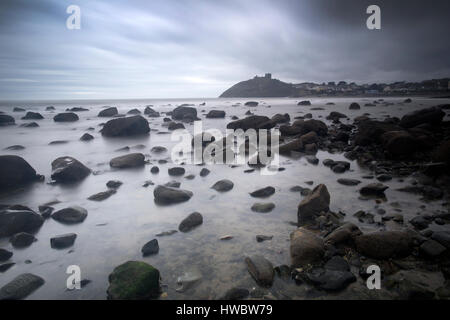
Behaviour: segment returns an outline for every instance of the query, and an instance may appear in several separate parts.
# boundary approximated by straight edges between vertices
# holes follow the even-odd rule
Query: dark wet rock
[[[450,249],[450,232],[446,231],[436,231],[438,232],[433,232],[431,236],[432,239],[438,242],[442,245],[448,249]]]
[[[55,249],[64,249],[69,247],[73,245],[77,237],[78,236],[74,233],[69,233],[67,234],[59,235],[51,238],[50,241],[51,247]]]
[[[83,222],[86,218],[88,214],[87,210],[81,207],[77,206],[73,206],[71,207],[65,208],[57,211],[53,213],[51,217],[55,220],[62,223],[69,224],[74,224]]]
[[[230,190],[233,189],[234,185],[232,181],[226,179],[222,179],[224,180],[217,181],[211,188],[219,192],[225,192]]]
[[[319,163],[319,159],[316,156],[312,155],[308,155],[304,157],[306,158],[304,159],[306,159],[308,163],[315,165],[317,165]]]
[[[296,105],[301,106],[310,106],[311,104],[311,102],[307,100],[302,101],[298,102],[298,104]]]
[[[374,216],[373,214],[365,212],[366,211],[360,210],[353,215],[353,216],[357,218],[360,221],[358,222],[364,223],[371,224],[375,223]]]
[[[171,122],[170,122],[168,126],[168,130],[174,131],[173,130],[185,129],[185,127],[183,123]]]
[[[158,241],[157,239],[153,239],[145,244],[142,248],[141,251],[144,257],[150,255],[157,254],[159,251],[159,246]]]
[[[273,236],[261,235],[256,235],[256,240],[257,242],[261,242],[265,241],[272,240]]]
[[[296,267],[305,266],[309,264],[313,265],[321,262],[323,258],[325,252],[324,245],[324,241],[319,237],[311,231],[301,227],[290,234],[290,248],[291,264]]]
[[[386,288],[391,291],[397,291],[400,299],[407,300],[428,300],[434,298],[436,289],[433,286],[433,282],[436,282],[436,277],[431,273],[415,270],[400,270],[400,271],[389,277],[385,283]]]
[[[337,180],[338,183],[343,185],[350,186],[355,186],[361,183],[361,181],[356,179],[341,178]]]
[[[267,213],[271,211],[275,208],[275,204],[270,202],[266,202],[268,203],[254,203],[251,208],[252,211],[260,213]]]
[[[426,229],[431,222],[430,219],[427,219],[423,216],[416,216],[409,221],[415,228],[419,230],[423,230]]]
[[[388,174],[381,174],[377,176],[376,179],[381,182],[384,182],[392,180],[392,176]]]
[[[56,141],[52,141],[48,144],[51,145],[55,145],[66,144],[70,141],[64,140],[54,140]]]
[[[350,284],[356,281],[356,277],[352,273],[348,271],[344,271],[332,270],[320,268],[316,268],[311,271],[306,273],[306,279],[319,289],[327,291],[339,291],[344,289]]]
[[[157,237],[168,236],[169,236],[178,232],[177,230],[168,230],[170,231],[166,231],[156,234]]]
[[[225,118],[225,111],[219,110],[210,110],[206,116],[206,118]]]
[[[389,187],[380,183],[371,183],[361,188],[360,191],[361,195],[368,196],[382,196],[384,195],[384,191],[388,189]]]
[[[72,112],[67,112],[63,113],[60,113],[54,116],[53,120],[56,122],[74,122],[79,120],[79,118],[77,114]]]
[[[174,188],[179,188],[181,186],[181,182],[173,180],[171,181],[170,181],[165,184],[164,185],[164,186]]]
[[[379,259],[400,258],[405,257],[411,254],[413,245],[413,239],[407,232],[399,231],[385,231],[383,232],[377,232],[360,235],[355,238],[356,248],[359,253],[372,258]]]
[[[186,176],[185,175],[185,179],[192,180],[196,177],[195,176],[194,174],[190,174]]]
[[[18,107],[14,107],[13,110],[13,112],[24,112],[27,111],[23,108]]]
[[[449,168],[450,166],[450,140],[447,140],[442,142],[442,144],[435,149],[432,156],[434,161],[438,162],[442,162],[446,163]]]
[[[15,263],[13,262],[8,262],[10,263],[6,263],[0,264],[0,273],[4,273],[5,272],[15,265]]]
[[[3,114],[0,114],[0,126],[4,126],[13,125],[15,124],[15,119],[11,116]]]
[[[15,233],[10,239],[10,244],[11,242],[12,246],[18,248],[22,248],[30,246],[31,244],[37,240],[33,235],[25,232]]]
[[[241,129],[245,131],[249,129],[256,129],[254,130],[263,129],[270,129],[274,127],[275,127],[276,123],[267,117],[265,116],[252,115],[240,120],[233,121],[227,124],[227,129],[231,129],[235,130],[237,129]]]
[[[185,174],[185,169],[182,167],[172,167],[174,168],[169,168],[168,171],[169,176],[181,176]]]
[[[195,213],[192,213],[184,219],[183,220],[180,224],[178,228],[181,232],[187,232],[200,225],[203,223],[203,218],[201,214],[197,212],[193,212]]]
[[[308,222],[312,220],[322,212],[326,212],[329,210],[330,200],[330,195],[325,185],[321,184],[314,188],[312,192],[301,201],[298,207],[298,213],[297,211],[298,219],[298,224],[301,225]]]
[[[126,113],[129,114],[133,115],[137,115],[141,114],[141,111],[135,108],[130,110]]]
[[[275,192],[275,188],[268,186],[269,187],[262,188],[250,193],[251,196],[259,198],[268,197],[274,194]]]
[[[344,114],[340,113],[336,111],[332,111],[326,118],[328,120],[338,121],[338,120],[343,118],[347,118],[348,117]]]
[[[296,120],[292,126],[284,126],[286,125],[280,127],[280,131],[282,135],[295,135],[299,134],[303,135],[312,131],[316,133],[316,134],[320,136],[324,136],[328,133],[328,129],[325,123],[319,120],[311,119],[306,121],[302,120]]]
[[[150,181],[152,180],[148,180],[144,182],[143,187],[147,187],[155,184],[153,183],[155,182]]]
[[[78,181],[82,180],[88,176],[92,171],[76,159],[71,157],[61,157],[56,159],[51,163],[52,171],[51,178],[57,182],[62,183],[69,183]]]
[[[141,153],[133,153],[131,154],[124,155],[122,156],[116,157],[110,160],[110,166],[113,168],[118,168],[122,169],[127,168],[132,168],[141,167],[145,165],[145,156]]]
[[[148,116],[148,117],[152,117],[155,118],[160,116],[160,113],[151,108],[152,107],[147,106],[144,111],[144,114]]]
[[[67,108],[65,111],[70,112],[80,112],[89,111],[89,109],[81,107],[75,107],[71,108]]]
[[[210,172],[211,171],[206,168],[202,168],[202,169],[199,174],[201,177],[206,177]]]
[[[415,111],[407,114],[402,117],[400,122],[400,126],[406,128],[411,128],[425,123],[434,124],[439,124],[442,120],[445,115],[444,111],[437,107],[432,107],[428,108]]]
[[[21,145],[14,145],[10,146],[4,149],[4,150],[17,151],[25,149],[25,147]]]
[[[248,101],[244,103],[245,106],[254,107],[258,106],[259,103],[255,101]]]
[[[281,114],[276,114],[270,119],[276,123],[286,123],[290,121],[290,117],[288,113],[283,114],[285,115]]]
[[[349,107],[350,110],[357,110],[361,109],[360,105],[357,103],[351,103]]]
[[[36,174],[35,168],[34,170],[29,163],[22,158],[18,156],[12,155],[2,155],[0,158],[0,190],[10,190],[14,188],[20,187],[32,182],[39,180],[40,176]]]
[[[150,172],[154,174],[159,173],[159,167],[155,166],[153,166],[150,170]]]
[[[50,206],[46,205],[40,205],[38,208],[41,215],[44,219],[45,219],[49,218],[54,210],[54,208]]]
[[[156,153],[162,153],[167,151],[167,148],[166,148],[162,146],[154,146],[153,148],[152,146],[151,152]]]
[[[0,249],[0,262],[3,262],[9,260],[13,255],[13,253],[5,249],[1,248]]]
[[[335,161],[331,159],[324,159],[322,162],[323,165],[327,167],[332,167],[335,163]]]
[[[382,142],[385,150],[390,154],[394,156],[406,156],[411,154],[418,150],[419,145],[418,140],[409,133],[405,131],[389,131],[384,133],[381,137]]]
[[[116,180],[111,180],[106,183],[106,185],[107,187],[113,189],[118,189],[123,183],[123,182]]]
[[[438,242],[434,240],[427,240],[421,244],[419,248],[419,253],[426,258],[430,258],[430,259],[439,257],[441,255],[446,251],[446,247],[445,247]]]
[[[103,127],[101,131],[103,136],[110,137],[121,137],[128,136],[143,135],[148,134],[150,130],[148,122],[146,119],[139,115],[134,116],[114,119],[108,121]]]
[[[159,204],[173,204],[187,201],[191,198],[193,194],[191,191],[159,185],[154,189],[154,194],[155,202]]]
[[[118,109],[115,107],[110,107],[102,110],[98,113],[98,117],[112,117],[117,115],[118,113]]]
[[[29,210],[12,210],[8,208],[0,211],[0,237],[5,236],[10,236],[17,233],[22,232],[33,232],[40,228],[44,221],[42,217],[38,214],[33,211]]]
[[[345,259],[340,256],[334,256],[329,260],[328,260],[326,264],[324,266],[325,269],[339,271],[350,271],[350,267],[348,263]]]
[[[115,189],[111,189],[109,190],[97,193],[88,197],[88,200],[97,201],[101,201],[105,200],[117,192],[116,191]]]
[[[244,258],[247,265],[247,268],[250,274],[258,284],[264,287],[269,287],[272,285],[274,277],[274,272],[272,263],[262,256],[257,255],[253,256]]]
[[[91,135],[87,133],[84,133],[82,137],[79,139],[82,141],[89,141],[94,139],[95,138]]]
[[[197,120],[197,112],[196,108],[192,107],[184,106],[179,106],[172,111],[172,119],[176,120],[191,121]]]
[[[381,137],[385,133],[391,131],[402,131],[402,128],[395,124],[387,122],[375,121],[371,120],[362,121],[358,122],[358,130],[355,136],[354,141],[355,145],[362,146],[367,146],[376,143],[381,143],[382,141]]]
[[[5,285],[0,289],[0,300],[17,300],[25,298],[40,287],[45,283],[44,279],[36,275],[30,273],[26,273],[18,276],[11,281]]]
[[[107,298],[110,300],[145,300],[157,298],[160,292],[160,286],[159,282],[160,278],[160,274],[158,270],[152,266],[144,262],[136,261],[129,261],[115,268],[108,278],[109,282],[109,286],[107,290]]]
[[[44,119],[44,118],[40,113],[36,112],[27,112],[25,116],[21,118],[23,119],[21,120],[37,120]]]
[[[248,289],[236,287],[234,288],[229,289],[221,299],[222,300],[232,300],[230,301],[236,300],[240,300],[244,299],[248,297],[250,293]]]

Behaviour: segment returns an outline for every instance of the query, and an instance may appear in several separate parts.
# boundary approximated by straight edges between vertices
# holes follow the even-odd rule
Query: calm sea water
[[[13,249],[6,238],[0,240],[0,247],[14,251],[12,260],[16,265],[0,276],[0,287],[22,273],[29,272],[42,276],[46,281],[45,285],[30,295],[28,299],[105,299],[109,275],[116,266],[128,260],[141,260],[151,264],[160,270],[166,299],[201,299],[218,298],[235,285],[250,288],[257,286],[247,271],[244,259],[247,255],[262,254],[275,265],[289,264],[289,234],[296,228],[289,222],[296,222],[297,206],[303,197],[288,190],[294,185],[313,188],[304,183],[310,180],[327,185],[331,195],[331,210],[347,212],[345,219],[357,223],[365,231],[373,230],[377,226],[361,224],[351,215],[361,209],[374,213],[378,222],[382,218],[374,212],[379,207],[393,214],[393,202],[399,203],[406,220],[415,215],[423,203],[418,196],[394,191],[404,184],[395,179],[386,183],[390,187],[386,192],[388,202],[377,205],[374,201],[359,201],[358,187],[342,186],[335,181],[341,177],[360,179],[371,172],[352,162],[350,172],[338,176],[321,164],[314,166],[301,159],[280,158],[281,165],[287,169],[272,176],[244,172],[247,166],[232,167],[227,165],[208,166],[212,173],[202,178],[198,174],[203,167],[186,164],[186,174],[196,174],[195,180],[167,176],[167,169],[174,166],[170,161],[170,149],[176,142],[171,140],[171,134],[157,134],[168,130],[161,126],[163,117],[148,119],[153,132],[146,138],[121,138],[109,139],[101,137],[99,124],[109,119],[96,117],[103,106],[116,106],[122,114],[135,107],[143,112],[146,105],[152,105],[156,111],[166,112],[183,103],[195,104],[205,127],[224,130],[232,115],[244,118],[244,113],[250,109],[254,114],[272,116],[277,113],[289,113],[292,118],[311,112],[315,119],[324,120],[331,110],[347,114],[351,118],[368,113],[373,117],[381,119],[388,115],[399,116],[414,110],[450,101],[421,98],[414,98],[412,104],[401,104],[404,98],[384,98],[395,105],[390,106],[362,107],[373,99],[355,98],[311,99],[310,107],[297,106],[296,99],[257,99],[261,104],[254,108],[243,107],[243,103],[249,99],[211,99],[31,102],[0,102],[0,110],[15,117],[17,125],[30,120],[19,120],[25,113],[11,111],[16,106],[40,112],[46,119],[33,121],[39,122],[39,128],[0,127],[0,154],[15,154],[24,158],[41,174],[45,175],[47,182],[33,184],[20,193],[0,195],[0,203],[25,205],[37,210],[37,206],[56,199],[62,202],[54,206],[56,210],[72,205],[78,205],[88,209],[88,217],[82,224],[66,226],[48,218],[36,235],[38,241],[24,249]],[[51,162],[59,156],[73,156],[96,172],[80,183],[71,187],[48,184],[51,172]],[[154,203],[152,185],[146,188],[142,186],[146,180],[151,180],[157,185],[173,180],[181,181],[181,188],[193,191],[194,195],[188,202],[170,206],[159,206]],[[194,211],[200,212],[204,218],[203,224],[189,233],[180,233],[158,238],[160,249],[159,254],[143,258],[140,251],[142,246],[158,233],[177,228],[181,220]],[[109,166],[109,159],[124,154],[115,150],[129,145],[131,152],[143,152],[153,164],[160,166],[159,174],[150,174],[150,165],[134,170],[112,170]],[[66,291],[66,268],[70,265],[80,265],[82,278],[93,281],[81,290]],[[303,298],[305,289],[277,279],[271,289],[272,294],[280,298]],[[197,271],[204,277],[195,287],[183,293],[177,292],[177,277],[188,271]],[[73,247],[65,250],[55,250],[50,247],[50,237],[74,231],[78,236]],[[52,119],[55,114],[71,107],[88,107],[88,112],[78,112],[80,120],[73,123],[55,123]],[[114,179],[124,182],[116,194],[101,202],[86,200],[91,194],[106,190],[106,182]],[[263,200],[250,197],[249,192],[269,185],[275,187],[277,193]],[[225,178],[234,181],[234,189],[225,193],[218,193],[210,187],[217,181]],[[251,211],[252,203],[273,201],[276,206],[272,212],[264,214]],[[205,119],[202,115],[211,109],[226,110],[226,119]],[[346,160],[341,154],[330,154],[321,151],[316,156],[321,160],[328,158]],[[157,155],[151,153],[150,148],[158,145],[169,147],[169,152]],[[426,211],[442,210],[442,201],[426,203]],[[272,235],[272,240],[259,243],[254,239],[257,234]],[[85,132],[92,134],[96,138],[89,142],[78,141]],[[4,151],[10,145],[24,145],[26,149],[19,151]],[[362,109],[357,111],[348,110],[350,102],[360,102]],[[68,140],[67,144],[49,145],[54,140]],[[226,242],[218,239],[226,234],[234,238]],[[53,105],[57,111],[44,111],[48,105]],[[160,159],[166,159],[170,163],[160,165],[156,163]],[[139,144],[145,145],[145,149],[132,149]],[[322,107],[324,110],[311,111],[311,107]],[[185,125],[188,130],[193,131],[193,125]],[[336,105],[325,105],[331,101]],[[91,127],[96,130],[85,131]],[[443,227],[432,225],[435,229]],[[239,102],[240,106],[232,107]]]

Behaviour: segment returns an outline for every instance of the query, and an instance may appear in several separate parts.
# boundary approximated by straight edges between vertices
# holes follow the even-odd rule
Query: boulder
[[[290,248],[291,264],[295,267],[301,267],[309,265],[319,264],[322,260],[325,253],[324,245],[324,241],[319,237],[311,231],[301,227],[290,234]]]
[[[185,174],[185,169],[182,167],[173,167],[168,169],[168,175],[171,176],[181,176]]]
[[[381,137],[385,133],[391,131],[402,131],[403,129],[397,125],[392,123],[386,122],[377,121],[370,120],[358,121],[358,130],[355,136],[354,141],[355,145],[363,146],[367,146],[376,143],[381,143],[382,141]]]
[[[40,228],[43,224],[44,220],[40,215],[30,210],[12,210],[8,208],[4,210],[0,210],[0,237],[5,236],[10,236],[17,233],[22,232],[33,232]]]
[[[73,245],[76,239],[77,235],[74,233],[69,233],[67,234],[59,235],[51,238],[50,241],[51,247],[55,249],[64,249],[69,247]]]
[[[404,128],[410,128],[415,127],[422,124],[428,123],[434,125],[440,123],[445,115],[445,112],[440,109],[442,108],[436,107],[431,107],[409,113],[403,116],[400,121],[399,125]]]
[[[272,263],[262,256],[257,255],[253,256],[244,258],[247,265],[247,268],[250,274],[258,284],[265,287],[269,287],[272,285],[274,277],[274,272]]]
[[[225,118],[225,111],[221,110],[211,110],[207,113],[206,118]]]
[[[378,259],[403,258],[411,254],[413,247],[413,240],[409,233],[402,231],[384,231],[380,232],[377,232],[365,234],[355,237],[356,250],[361,254],[371,258]]]
[[[275,188],[270,186],[267,187],[263,188],[262,188],[250,193],[251,196],[254,197],[261,198],[268,197],[274,194],[275,192]]]
[[[326,245],[338,246],[343,245],[353,245],[356,237],[362,234],[360,230],[355,224],[351,223],[346,223],[341,226],[337,228],[327,235],[324,240]]]
[[[261,203],[257,202],[259,203],[254,203],[251,208],[252,211],[260,213],[267,213],[271,211],[275,208],[275,204],[270,202],[265,203]]]
[[[110,160],[110,166],[113,168],[120,168],[118,169],[130,168],[141,167],[145,165],[145,156],[141,153],[134,153],[125,155],[117,157],[116,157]]]
[[[15,119],[11,116],[3,114],[0,114],[0,126],[14,125],[15,123]]]
[[[330,120],[337,121],[342,118],[346,118],[348,117],[344,114],[334,111],[333,111],[325,118],[328,120]]]
[[[152,117],[155,118],[160,116],[160,113],[151,108],[152,107],[147,106],[144,111],[144,114],[148,116],[148,117]]]
[[[196,108],[192,107],[184,106],[179,106],[173,110],[172,113],[172,119],[177,120],[188,120],[192,121],[197,120],[197,112]]]
[[[210,172],[211,171],[206,168],[202,168],[199,175],[202,177],[206,177]]]
[[[438,147],[436,149],[433,153],[433,160],[437,162],[443,162],[447,164],[447,166],[450,166],[450,140],[447,140],[442,142],[442,144]]]
[[[225,192],[231,190],[234,186],[233,182],[229,180],[225,179],[219,181],[217,181],[211,188],[219,192]]]
[[[44,279],[36,275],[28,273],[26,273],[18,276],[4,286],[0,290],[0,300],[17,300],[25,298],[45,283]]]
[[[168,126],[168,130],[175,131],[173,130],[185,129],[185,127],[183,123],[171,122],[170,122]]]
[[[181,189],[159,185],[154,189],[154,194],[155,202],[159,204],[165,205],[178,203],[188,201],[192,197],[193,193],[189,191]]]
[[[338,183],[347,186],[355,186],[361,183],[361,181],[356,179],[341,178],[337,180]]]
[[[391,155],[396,156],[407,156],[413,153],[418,150],[418,143],[417,139],[412,136],[411,134],[406,131],[389,131],[384,133],[381,137],[383,146]]]
[[[298,224],[301,225],[311,221],[322,212],[326,212],[329,210],[330,200],[330,195],[325,185],[321,184],[314,188],[312,192],[301,201],[298,207]]]
[[[62,183],[70,183],[80,181],[87,177],[92,171],[75,158],[70,157],[66,157],[61,157],[56,159],[51,163],[52,171],[51,178],[57,182]]]
[[[13,253],[5,249],[1,248],[0,249],[0,262],[3,262],[9,260],[13,255]]]
[[[10,239],[10,242],[14,248],[24,248],[29,246],[34,242],[37,240],[33,235],[25,232],[21,232],[13,235]]]
[[[301,106],[310,106],[311,104],[311,102],[307,100],[302,101],[298,102],[298,104],[296,105]]]
[[[255,101],[248,101],[247,102],[246,101],[244,105],[246,106],[253,107],[259,106],[258,105],[259,103]]]
[[[150,255],[157,254],[159,251],[159,246],[158,241],[157,239],[153,239],[145,244],[142,248],[141,251],[144,257]]]
[[[279,123],[288,123],[290,121],[290,117],[288,113],[283,114],[285,115],[281,114],[276,114],[270,119],[274,122],[278,124]]]
[[[344,289],[350,284],[356,281],[356,277],[351,272],[347,271],[332,270],[320,268],[316,268],[306,273],[306,279],[319,289],[327,291],[339,291]]]
[[[44,119],[44,118],[40,113],[36,112],[27,112],[25,116],[21,118],[23,119],[21,120],[37,120]]]
[[[320,136],[324,136],[328,133],[328,129],[327,125],[323,122],[319,120],[311,119],[307,120],[297,120],[293,123],[293,127],[296,127],[299,131],[300,129],[299,133],[303,135],[312,131],[316,133],[316,134]]]
[[[419,248],[419,252],[423,257],[431,259],[436,258],[443,254],[446,250],[446,247],[445,247],[435,240],[429,239],[422,243]]]
[[[136,116],[120,118],[109,120],[103,127],[101,132],[103,136],[110,137],[123,137],[128,136],[143,135],[148,134],[150,130],[148,122],[146,119],[139,115]]]
[[[126,113],[129,114],[133,115],[137,115],[141,114],[141,111],[138,109],[135,108],[130,110]]]
[[[195,213],[192,213],[184,219],[183,220],[180,224],[178,228],[181,232],[187,232],[191,230],[197,226],[202,224],[203,222],[203,218],[201,214],[197,212],[193,212]]]
[[[87,133],[84,133],[80,139],[80,141],[89,141],[94,139],[95,138],[91,135]]]
[[[351,103],[349,107],[350,110],[359,110],[361,108],[359,104],[357,103]]]
[[[63,113],[60,113],[54,116],[53,120],[56,122],[74,122],[79,120],[79,118],[77,114],[72,112],[67,112]]]
[[[118,109],[115,107],[111,107],[104,109],[99,112],[98,117],[112,117],[118,114]]]
[[[389,187],[381,183],[372,183],[365,186],[360,189],[360,194],[364,196],[382,196],[384,195],[384,191],[388,189]]]
[[[144,262],[136,261],[129,261],[115,268],[108,278],[109,282],[109,286],[107,290],[107,298],[110,300],[146,300],[156,298],[158,297],[160,290],[160,283],[159,285],[160,276],[159,271],[152,266]]]
[[[86,218],[88,213],[87,210],[81,207],[77,206],[73,206],[71,207],[65,208],[57,211],[52,214],[51,217],[55,220],[62,223],[69,224],[74,224],[83,222]]]
[[[40,176],[36,174],[36,170],[31,167],[29,163],[22,158],[18,156],[12,155],[0,155],[0,190],[10,190],[18,187],[23,186],[31,182],[39,180]]]
[[[245,131],[249,129],[253,129],[257,130],[262,129],[270,129],[274,127],[275,127],[276,123],[267,117],[265,116],[252,115],[240,120],[233,121],[227,124],[227,129],[232,129],[234,130],[241,129]]]

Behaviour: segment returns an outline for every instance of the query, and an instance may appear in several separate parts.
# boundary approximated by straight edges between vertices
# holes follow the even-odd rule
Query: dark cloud
[[[269,71],[280,79],[293,82],[310,81],[328,81],[387,82],[399,80],[417,80],[450,76],[450,43],[447,39],[450,28],[450,1],[444,0],[425,1],[313,0],[308,1],[234,0],[213,1],[199,0],[171,1],[155,0],[151,1],[137,0],[132,1],[44,0],[39,1],[9,0],[0,2],[0,99],[18,99],[181,97],[217,96],[231,84]],[[373,31],[366,29],[366,9],[371,3],[381,7],[382,29]],[[67,30],[65,24],[67,16],[66,9],[71,3],[81,6],[81,30]]]

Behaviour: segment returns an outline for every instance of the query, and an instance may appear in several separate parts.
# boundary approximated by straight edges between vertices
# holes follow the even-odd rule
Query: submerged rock
[[[274,277],[274,272],[272,263],[262,256],[257,255],[253,256],[244,258],[247,265],[247,269],[256,282],[260,285],[265,287],[269,287],[272,285]]]
[[[34,236],[28,233],[24,232],[19,232],[21,233],[14,234],[10,239],[11,244],[15,247],[18,248],[22,248],[30,246],[31,244],[37,240]]]
[[[112,117],[118,114],[118,109],[115,107],[111,107],[104,109],[99,112],[98,117]]]
[[[0,158],[0,190],[10,190],[14,188],[20,187],[40,179],[40,176],[36,174],[35,169],[26,161],[22,158],[18,156],[12,155],[2,155]]]
[[[353,179],[341,178],[337,180],[338,183],[343,185],[350,186],[355,186],[361,183],[361,181],[356,179]]]
[[[118,189],[123,183],[123,182],[116,180],[111,180],[106,183],[106,185],[107,187],[113,189]]]
[[[226,179],[222,179],[224,180],[217,181],[211,188],[219,192],[225,192],[230,190],[233,189],[234,185],[235,184],[231,181]]]
[[[40,113],[34,112],[27,112],[25,116],[21,118],[23,119],[21,120],[37,120],[44,119],[44,118]]]
[[[268,197],[274,194],[275,192],[275,188],[268,186],[269,187],[262,188],[250,193],[251,196],[259,198]]]
[[[62,183],[69,183],[79,181],[83,179],[88,176],[92,171],[76,159],[71,157],[61,157],[54,160],[51,165],[52,167],[52,171],[51,178],[57,182]]]
[[[26,297],[40,287],[45,283],[44,279],[36,275],[30,273],[26,273],[18,276],[4,286],[0,290],[0,300],[15,300],[22,299]]]
[[[4,126],[13,125],[15,124],[15,120],[14,117],[8,115],[0,114],[0,126]]]
[[[202,224],[203,222],[203,218],[201,214],[197,212],[193,212],[195,213],[192,213],[181,222],[179,226],[179,230],[182,232],[187,232],[191,230],[197,226]]]
[[[211,171],[206,168],[202,168],[199,174],[201,177],[206,177],[210,172]]]
[[[361,188],[360,191],[361,195],[368,196],[382,196],[384,195],[384,191],[388,189],[389,187],[384,185],[380,183],[371,183]]]
[[[270,202],[266,203],[254,203],[251,208],[251,210],[260,213],[267,213],[271,211],[275,208],[275,204]]]
[[[387,259],[396,257],[400,258],[408,256],[412,252],[413,244],[411,236],[407,232],[399,231],[385,231],[383,232],[377,232],[365,234],[355,237],[355,243],[358,252],[366,256],[377,259]]]
[[[1,248],[0,249],[0,262],[3,262],[9,260],[13,255],[13,253],[5,249]]]
[[[169,168],[168,171],[169,176],[180,176],[185,174],[185,169],[182,167],[172,167],[174,168]]]
[[[206,118],[225,118],[225,111],[221,110],[210,110],[206,116]]]
[[[116,157],[110,160],[110,166],[113,168],[120,168],[118,169],[130,168],[141,167],[145,165],[145,156],[141,153],[134,153],[125,155],[117,157]]]
[[[53,120],[56,122],[74,122],[79,120],[79,118],[77,114],[72,112],[67,112],[63,113],[60,113],[54,116]]]
[[[88,200],[97,201],[102,201],[108,198],[112,195],[116,193],[116,191],[115,189],[111,189],[109,190],[97,193],[88,197]]]
[[[87,133],[84,133],[82,137],[79,139],[82,141],[89,141],[94,139],[95,138],[91,135]]]
[[[144,300],[156,298],[160,292],[160,285],[159,283],[160,275],[158,270],[152,266],[144,262],[136,261],[129,261],[115,268],[108,278],[109,282],[109,286],[107,290],[107,298],[111,300]]]
[[[189,191],[181,189],[159,185],[154,189],[154,197],[156,203],[165,205],[169,204],[173,204],[188,201],[192,197],[193,193]]]
[[[77,206],[74,206],[66,208],[57,211],[53,213],[51,217],[55,220],[63,223],[70,224],[80,223],[84,221],[88,214],[87,210],[81,207]]]

